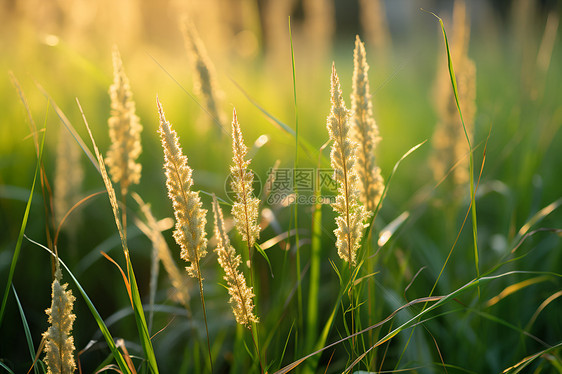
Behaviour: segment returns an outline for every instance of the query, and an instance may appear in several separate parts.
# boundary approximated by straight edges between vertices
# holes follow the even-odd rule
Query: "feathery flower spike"
[[[367,210],[373,212],[376,208],[380,200],[384,188],[383,179],[380,173],[380,168],[376,165],[374,151],[377,144],[380,140],[378,128],[373,117],[369,82],[368,77],[369,64],[367,64],[365,48],[358,35],[356,37],[354,56],[353,91],[351,97],[352,124],[354,139],[358,145],[357,158],[357,168],[359,180],[361,202],[364,204]]]
[[[75,349],[74,344],[74,340],[71,335],[72,326],[76,317],[72,312],[73,305],[75,298],[72,294],[71,290],[66,290],[68,284],[61,285],[60,282],[62,275],[58,263],[57,268],[52,286],[52,300],[51,307],[45,310],[48,317],[49,327],[43,336],[46,341],[44,351],[46,355],[45,360],[48,369],[46,374],[67,374],[74,373],[76,369],[73,353]]]
[[[111,140],[111,146],[107,153],[106,162],[109,168],[112,179],[114,183],[121,182],[121,190],[123,195],[127,194],[129,186],[140,182],[142,165],[136,161],[142,151],[140,139],[140,135],[142,128],[138,117],[135,113],[135,103],[132,98],[132,94],[127,76],[125,74],[119,52],[116,45],[113,50],[114,82],[110,87],[109,92],[111,99],[111,116],[108,120],[109,129],[109,133]]]
[[[218,256],[218,261],[225,273],[224,279],[228,285],[228,291],[231,296],[229,302],[231,305],[236,321],[240,324],[250,328],[252,323],[260,322],[253,312],[254,307],[253,300],[254,295],[251,287],[247,286],[245,277],[238,269],[241,262],[241,256],[236,254],[235,250],[231,245],[224,226],[223,214],[215,195],[213,193],[213,208],[215,223],[215,235],[217,239],[217,247],[215,250]]]
[[[338,185],[338,194],[332,207],[338,215],[336,218],[337,228],[334,232],[337,239],[336,244],[339,256],[354,266],[356,262],[356,252],[359,247],[364,227],[364,222],[370,215],[359,202],[358,189],[358,180],[356,168],[356,156],[357,144],[350,139],[349,111],[345,106],[338,76],[333,63],[331,78],[331,99],[332,105],[331,112],[327,119],[327,127],[330,138],[333,142],[330,155],[331,165],[334,170],[334,179]]]
[[[165,162],[164,166],[167,182],[168,196],[172,200],[174,213],[176,219],[175,230],[173,234],[175,241],[181,248],[181,258],[191,263],[186,269],[191,277],[202,279],[199,267],[200,261],[206,254],[207,242],[205,228],[207,210],[203,209],[198,192],[190,191],[193,182],[192,177],[192,170],[187,163],[187,157],[183,155],[177,134],[171,127],[170,123],[166,120],[160,103],[157,99],[160,122],[159,132],[164,152]]]
[[[259,199],[253,196],[253,190],[252,186],[253,180],[253,173],[247,168],[252,160],[246,160],[247,150],[237,118],[236,109],[233,110],[232,131],[233,165],[229,168],[232,176],[231,187],[236,194],[236,201],[233,205],[231,212],[235,219],[235,223],[238,231],[241,235],[243,240],[247,242],[249,250],[253,248],[254,244],[260,233],[260,227],[257,223],[259,204]]]

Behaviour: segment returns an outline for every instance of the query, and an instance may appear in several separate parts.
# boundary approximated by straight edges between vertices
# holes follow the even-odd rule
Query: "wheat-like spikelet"
[[[357,169],[359,180],[361,202],[364,204],[367,210],[373,212],[379,203],[384,188],[383,179],[380,173],[380,168],[376,165],[374,151],[377,144],[380,140],[378,128],[373,117],[370,89],[368,77],[369,64],[367,64],[365,47],[358,36],[356,36],[354,55],[353,89],[351,97],[351,109],[352,115],[351,119],[354,138],[358,145],[357,156]]]
[[[253,173],[247,168],[252,160],[246,160],[247,150],[237,117],[236,110],[233,110],[232,131],[233,164],[230,168],[232,178],[231,187],[236,194],[236,200],[233,205],[231,212],[235,220],[236,227],[243,240],[247,242],[249,250],[253,248],[254,244],[260,233],[260,227],[257,222],[259,206],[260,200],[253,195]]]
[[[189,278],[182,275],[173,258],[169,247],[161,231],[160,225],[152,213],[150,205],[145,203],[138,194],[133,193],[133,198],[137,201],[146,220],[146,224],[138,220],[137,225],[142,232],[152,241],[154,249],[157,251],[158,257],[162,263],[171,281],[174,292],[173,296],[174,300],[189,308],[190,294],[189,295],[190,284]]]
[[[446,176],[452,165],[456,164],[449,183],[453,186],[465,184],[469,179],[468,169],[469,155],[469,148],[456,104],[447,65],[443,62],[439,67],[435,88],[435,105],[439,120],[432,139],[434,151],[431,161],[435,179],[439,181]],[[465,2],[456,0],[453,17],[453,30],[450,47],[456,78],[459,100],[465,126],[470,139],[472,135],[476,110],[475,100],[476,94],[476,68],[474,63],[467,55],[470,32],[470,26],[466,13]]]
[[[336,218],[337,228],[334,232],[337,239],[336,244],[339,256],[354,266],[356,262],[356,252],[359,247],[364,227],[364,221],[368,218],[369,214],[359,202],[358,178],[356,168],[356,158],[357,144],[351,140],[349,118],[351,113],[345,106],[339,80],[333,63],[331,78],[331,112],[327,119],[327,127],[330,138],[333,142],[330,155],[331,165],[334,170],[334,179],[338,185],[338,194],[332,206],[334,210],[338,215]]]
[[[75,140],[67,129],[63,126],[60,126],[56,160],[56,168],[54,186],[54,209],[56,225],[60,224],[62,219],[71,208],[80,198],[80,190],[84,175],[80,160],[81,151]],[[75,215],[71,221],[67,221],[66,225],[74,226],[77,220]]]
[[[228,291],[231,297],[229,301],[231,305],[236,321],[240,324],[250,328],[252,323],[260,322],[253,312],[254,306],[253,299],[254,295],[251,287],[247,286],[245,276],[237,269],[241,263],[241,256],[236,254],[235,250],[231,245],[224,226],[223,214],[215,195],[213,195],[213,208],[215,223],[215,233],[217,241],[217,247],[215,250],[218,256],[218,261],[225,273],[224,279],[227,283],[228,287]]]
[[[67,374],[74,373],[76,367],[73,354],[75,349],[74,344],[74,340],[71,334],[72,326],[76,317],[72,312],[73,304],[75,300],[71,290],[66,290],[68,284],[61,285],[60,282],[62,276],[58,263],[54,281],[52,284],[52,298],[51,307],[46,310],[46,314],[49,316],[48,321],[50,325],[46,332],[43,333],[43,337],[46,341],[44,350],[48,374]]]
[[[203,209],[198,192],[190,191],[193,182],[192,177],[192,170],[187,163],[187,157],[183,155],[177,134],[171,127],[170,123],[166,120],[160,103],[157,99],[160,122],[159,132],[164,152],[165,161],[164,166],[167,182],[168,195],[173,203],[174,214],[176,219],[175,230],[173,234],[175,241],[181,248],[181,258],[191,263],[186,269],[190,276],[201,279],[200,261],[206,254],[207,241],[205,229],[207,210]]]
[[[216,75],[214,66],[208,56],[204,45],[195,27],[191,22],[184,20],[181,24],[182,32],[187,50],[191,53],[191,58],[195,75],[194,84],[194,89],[196,93],[202,96],[205,103],[205,107],[217,126],[219,133],[223,131],[222,125],[224,122],[224,115],[221,109],[221,104],[223,95],[216,82]]]
[[[113,50],[114,82],[110,87],[109,92],[111,99],[111,116],[108,120],[110,138],[112,143],[107,153],[106,162],[109,168],[112,179],[114,183],[120,182],[122,194],[126,195],[130,185],[140,183],[142,165],[136,161],[142,151],[140,139],[140,135],[142,128],[138,117],[135,113],[135,103],[132,98],[132,94],[127,76],[125,74],[119,52],[116,45]]]

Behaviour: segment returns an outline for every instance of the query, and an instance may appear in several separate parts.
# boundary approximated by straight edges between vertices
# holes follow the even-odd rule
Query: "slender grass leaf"
[[[0,362],[0,367],[4,368],[8,373],[13,374],[15,373],[7,366],[1,361]]]
[[[37,161],[33,180],[31,188],[20,230],[12,259],[4,293],[0,310],[0,326],[1,326],[6,307],[10,289],[13,279],[18,258],[21,251],[21,247],[30,212],[33,195],[42,160],[45,138],[46,134],[44,132],[41,142],[40,150]]]
[[[74,127],[64,113],[43,87],[40,84],[36,83],[38,88],[49,101],[55,112],[63,124],[66,128],[72,135],[92,164],[97,170],[97,171],[101,173],[98,163],[96,161],[94,156],[88,148]]]
[[[58,258],[59,263],[63,266],[70,276],[75,284],[86,303],[89,309],[97,323],[99,328],[107,343],[119,367],[123,373],[133,374],[133,371],[129,368],[122,355],[117,348],[115,342],[102,318],[80,283],[62,260]],[[48,248],[41,244],[25,236],[27,240],[48,252],[54,257],[57,258],[56,254]]]
[[[254,245],[257,250],[264,258],[268,264],[270,272],[272,278],[274,278],[274,275],[271,263],[268,256],[258,243],[255,243]]]
[[[32,361],[36,360],[35,359],[35,350],[32,337],[26,317],[20,301],[15,288],[12,284],[12,289],[14,294],[22,321],[26,338]],[[39,369],[37,365],[33,365],[34,373],[39,374]]]

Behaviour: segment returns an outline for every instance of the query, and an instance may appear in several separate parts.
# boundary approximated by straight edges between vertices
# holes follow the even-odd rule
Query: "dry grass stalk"
[[[120,182],[122,195],[126,195],[130,185],[140,183],[142,165],[136,161],[142,151],[140,139],[140,135],[142,128],[138,117],[135,113],[135,103],[133,100],[128,78],[125,74],[119,52],[116,45],[113,50],[114,82],[110,87],[109,92],[111,99],[111,116],[108,120],[110,138],[112,143],[107,153],[106,162],[109,168],[112,179],[114,183]]]
[[[96,144],[79,101],[77,100],[78,105],[80,110],[87,129],[89,135],[92,142],[95,154],[98,162],[101,175],[108,194],[108,196],[114,217],[115,221],[121,241],[122,247],[125,253],[129,252],[128,251],[126,237],[126,233],[124,229],[123,230],[123,225],[120,219],[120,210],[117,201],[115,190],[108,175],[104,160]]]
[[[174,235],[175,242],[181,247],[181,258],[191,263],[186,269],[191,277],[202,279],[200,269],[200,261],[206,254],[207,242],[205,228],[207,211],[203,209],[198,192],[190,191],[193,184],[192,175],[192,170],[187,163],[187,157],[183,155],[177,134],[171,127],[170,123],[166,120],[160,103],[157,99],[160,122],[159,132],[164,152],[165,162],[164,166],[167,182],[168,196],[172,200],[174,213],[176,221]]]
[[[51,307],[46,310],[46,314],[49,316],[48,321],[50,325],[43,337],[46,341],[44,351],[46,355],[45,360],[48,374],[67,374],[74,373],[76,369],[73,353],[75,349],[74,344],[74,340],[71,334],[72,326],[76,317],[72,312],[73,304],[75,300],[71,290],[67,290],[68,284],[59,284],[62,276],[59,266],[57,262],[57,268],[52,286],[52,300]]]
[[[225,230],[223,214],[215,195],[213,195],[213,208],[215,223],[215,233],[217,240],[217,247],[215,250],[218,256],[218,261],[225,273],[224,279],[227,283],[230,296],[229,304],[230,302],[236,322],[251,329],[252,323],[260,322],[253,312],[254,306],[252,288],[247,286],[245,277],[238,269],[242,261],[240,255],[237,255],[235,250],[231,245],[227,234]]]
[[[352,266],[356,265],[356,252],[359,247],[364,227],[364,221],[368,218],[369,214],[359,202],[358,176],[356,169],[356,160],[357,144],[351,140],[349,118],[351,113],[345,106],[339,79],[333,64],[331,78],[331,96],[332,108],[327,120],[327,127],[330,138],[333,142],[330,155],[331,165],[334,170],[334,179],[338,185],[338,194],[332,206],[334,210],[338,215],[336,218],[337,228],[334,232],[337,239],[336,245],[338,249],[338,255]]]
[[[246,156],[248,150],[245,144],[238,120],[237,121],[236,109],[233,110],[232,131],[233,165],[229,168],[232,176],[231,188],[236,194],[236,201],[233,205],[231,213],[234,217],[237,230],[241,234],[243,241],[247,242],[250,258],[251,260],[251,251],[260,233],[260,227],[257,222],[259,206],[260,200],[253,195],[253,172],[247,168],[252,160],[246,160]]]
[[[161,226],[152,213],[150,205],[145,203],[138,194],[133,193],[133,197],[137,202],[146,220],[146,224],[140,221],[136,222],[139,228],[152,242],[154,248],[168,275],[174,291],[172,297],[176,301],[188,308],[190,299],[189,289],[191,288],[189,278],[182,276],[182,275],[173,258],[169,247],[163,235]]]
[[[224,122],[224,115],[220,108],[223,95],[216,82],[216,75],[214,66],[208,56],[204,45],[195,27],[191,22],[184,20],[181,24],[182,32],[187,50],[191,53],[191,57],[195,79],[194,80],[194,89],[196,93],[202,97],[205,103],[205,108],[213,119],[220,134],[223,130],[222,125]]]
[[[56,224],[58,225],[67,212],[72,208],[73,204],[80,200],[80,190],[84,175],[83,169],[80,163],[80,159],[81,151],[75,140],[67,129],[64,126],[60,126],[56,160],[56,169],[54,185],[54,211]],[[66,225],[70,225],[74,226],[76,222],[75,216],[72,221],[67,221]]]
[[[354,56],[353,91],[351,97],[351,109],[352,115],[351,119],[354,138],[358,145],[357,158],[357,168],[359,180],[361,202],[364,204],[367,210],[373,212],[376,208],[381,198],[384,187],[383,179],[380,173],[380,168],[376,165],[374,152],[377,144],[380,140],[378,128],[373,117],[370,89],[368,77],[369,64],[367,64],[365,47],[358,35],[356,37]]]
[[[431,159],[431,163],[435,178],[438,182],[447,176],[452,165],[456,164],[449,182],[453,187],[465,184],[469,181],[468,167],[470,150],[465,135],[456,104],[447,65],[444,61],[440,66],[435,87],[435,105],[439,121],[432,139],[433,143],[434,153]],[[465,126],[471,142],[476,110],[475,100],[476,96],[476,68],[474,63],[467,55],[470,32],[470,26],[464,1],[456,0],[453,15],[453,29],[450,47],[456,77],[459,100]]]

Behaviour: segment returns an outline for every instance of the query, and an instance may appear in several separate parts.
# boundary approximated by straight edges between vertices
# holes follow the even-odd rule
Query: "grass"
[[[382,138],[375,153],[385,181],[384,199],[368,221],[353,268],[337,256],[334,211],[317,197],[337,194],[329,185],[310,190],[300,185],[294,189],[295,197],[310,200],[296,205],[268,202],[265,181],[274,169],[279,183],[288,171],[326,169],[331,175],[326,119],[330,111],[330,67],[334,59],[347,107],[352,84],[354,32],[343,28],[328,55],[308,55],[299,14],[291,16],[291,32],[285,29],[286,60],[269,67],[265,48],[252,56],[213,48],[213,35],[200,33],[224,94],[222,112],[229,113],[235,107],[255,174],[262,185],[252,184],[260,203],[261,233],[253,252],[232,227],[227,179],[232,157],[230,137],[218,134],[205,110],[205,101],[192,90],[192,77],[178,24],[164,20],[156,11],[144,37],[120,40],[119,46],[142,126],[141,180],[120,203],[101,163],[110,145],[107,122],[110,113],[111,43],[106,43],[101,19],[95,36],[73,38],[60,27],[58,43],[24,17],[10,24],[15,35],[0,63],[16,80],[5,74],[0,94],[5,106],[0,127],[0,275],[5,282],[0,315],[0,366],[8,372],[46,373],[41,337],[46,328],[55,252],[63,264],[63,279],[76,296],[74,328],[75,358],[82,372],[167,373],[216,372],[402,372],[562,372],[562,327],[560,320],[562,274],[561,129],[562,44],[559,30],[545,70],[544,53],[540,64],[535,62],[548,15],[539,9],[525,33],[509,32],[494,15],[474,14],[469,55],[476,63],[476,117],[468,155],[470,180],[455,193],[448,177],[434,181],[428,160],[432,154],[432,135],[437,120],[430,95],[439,60],[448,62],[455,108],[460,112],[463,98],[457,89],[448,9],[428,9],[444,19],[444,23],[417,10],[405,29],[394,31],[387,57],[377,56],[366,42],[374,116]],[[182,305],[174,295],[174,286],[163,267],[155,274],[153,240],[134,224],[146,217],[134,200],[148,202],[156,221],[149,230],[160,228],[183,277],[186,265],[169,229],[174,212],[166,193],[155,96],[166,106],[166,115],[178,133],[193,172],[193,190],[198,192],[207,215],[208,253],[200,262],[203,292],[191,281],[188,305]],[[228,238],[242,260],[238,270],[250,276],[258,322],[249,329],[235,323],[223,274],[214,251],[212,204],[213,193],[222,206]],[[82,152],[83,181],[81,202],[77,201],[60,228],[53,224],[51,202],[59,125],[71,132]],[[247,46],[252,35],[245,33],[219,45]],[[461,160],[451,159],[449,168],[465,167]],[[77,221],[75,240],[66,223]],[[263,134],[268,136],[266,144],[253,144]],[[45,130],[33,130],[34,123],[43,122]],[[530,36],[527,42],[516,40],[518,34]],[[90,131],[93,147],[83,141]]]

